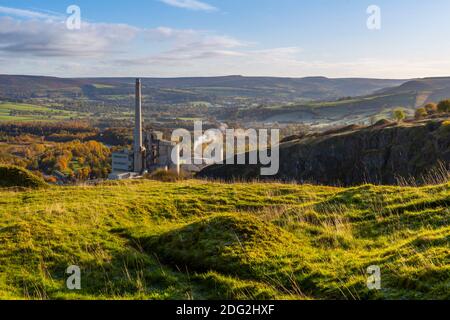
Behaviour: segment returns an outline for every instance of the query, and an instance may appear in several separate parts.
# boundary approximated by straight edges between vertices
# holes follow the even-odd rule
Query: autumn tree
[[[427,117],[428,114],[425,108],[418,108],[415,113],[415,118],[418,119],[422,119],[426,117]]]
[[[400,122],[406,118],[406,114],[404,110],[400,108],[398,108],[393,111],[393,118],[398,122]]]
[[[430,115],[437,113],[437,104],[433,103],[429,103],[424,107],[425,109],[429,116]]]
[[[440,101],[437,107],[438,111],[441,113],[446,113],[450,112],[450,99],[446,100]]]

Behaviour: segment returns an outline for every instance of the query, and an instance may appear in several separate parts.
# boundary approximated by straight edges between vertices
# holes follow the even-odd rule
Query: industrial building
[[[163,133],[154,131],[148,132],[143,132],[142,101],[142,84],[140,79],[136,79],[135,108],[135,125],[133,139],[133,150],[123,150],[112,154],[112,172],[108,178],[115,180],[135,178],[141,176],[146,173],[160,169],[169,170],[173,170],[180,173],[179,146],[174,142],[163,140]],[[173,160],[172,154],[175,155]]]

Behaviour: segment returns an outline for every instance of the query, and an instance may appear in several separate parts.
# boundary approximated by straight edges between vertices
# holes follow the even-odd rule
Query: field
[[[418,188],[406,187],[385,187],[366,185],[349,189],[303,185],[247,183],[225,184],[193,180],[176,183],[149,181],[108,182],[97,186],[53,187],[42,189],[0,189],[0,299],[11,299],[224,299],[450,299],[450,184]],[[66,267],[76,265],[81,268],[82,290],[69,291],[66,287]],[[368,290],[367,285],[367,268],[373,265],[379,266],[381,271],[381,290]]]
[[[53,121],[66,120],[72,118],[76,118],[80,116],[78,113],[73,112],[63,111],[52,109],[47,107],[27,104],[9,103],[0,103],[0,121]]]

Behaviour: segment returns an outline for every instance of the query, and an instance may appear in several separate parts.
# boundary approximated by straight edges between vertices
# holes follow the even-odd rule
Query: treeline
[[[99,141],[105,144],[115,146],[127,146],[133,144],[133,129],[120,127],[118,128],[108,128],[99,133],[95,138],[95,140]]]
[[[66,115],[66,113],[62,111],[49,111],[31,110],[11,110],[9,114],[11,115],[9,116],[40,116],[47,117],[58,116],[62,116]]]
[[[32,136],[44,141],[57,142],[68,142],[76,140],[85,141],[94,140],[108,145],[117,146],[126,146],[132,144],[133,138],[133,132],[132,128],[121,127],[105,128],[101,129],[93,127],[89,123],[81,121],[64,121],[62,122],[16,122],[0,123],[0,140],[6,142],[16,142],[16,138],[20,139],[21,137]]]
[[[34,172],[44,174],[49,182],[55,182],[59,179],[63,179],[67,182],[83,181],[93,179],[106,178],[111,170],[111,150],[103,144],[96,141],[90,141],[84,142],[77,140],[65,143],[56,143],[48,144],[38,140],[33,136],[24,135],[24,136],[14,138],[19,145],[13,144],[0,148],[0,164],[13,165],[25,168]]]
[[[69,133],[71,134],[88,133],[92,133],[96,134],[99,130],[94,128],[87,123],[82,121],[64,121],[62,122],[12,122],[0,123],[0,131],[10,136],[19,136],[25,134],[30,134],[42,137],[43,136],[47,137],[53,134]]]
[[[450,99],[449,99],[439,102],[438,104],[434,103],[429,103],[427,104],[423,107],[417,109],[415,113],[415,117],[416,119],[420,119],[435,115],[450,113]]]
[[[95,128],[89,123],[82,121],[65,121],[59,123],[49,122],[0,123],[0,163],[22,167],[41,174],[50,182],[61,182],[65,183],[106,178],[111,170],[111,151],[121,147],[131,145],[133,140],[132,128],[119,127],[115,128]]]
[[[46,149],[43,154],[39,157],[37,165],[39,170],[47,174],[54,174],[56,170],[66,175],[71,180],[83,180],[103,178],[107,177],[111,169],[111,150],[99,142],[93,141],[86,142],[76,141],[71,142],[57,145],[55,147]]]
[[[129,108],[121,106],[118,102],[98,101],[76,100],[68,100],[64,101],[63,105],[53,107],[54,109],[73,112],[85,113],[89,113],[99,115],[108,115],[112,113],[116,113],[125,112],[129,110]]]

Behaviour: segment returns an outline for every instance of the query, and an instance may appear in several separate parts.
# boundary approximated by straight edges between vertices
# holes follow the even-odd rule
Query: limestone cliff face
[[[447,122],[435,120],[428,122],[390,126],[371,127],[359,130],[334,134],[328,134],[291,141],[281,145],[280,150],[280,169],[278,175],[271,177],[260,176],[259,166],[244,165],[240,166],[218,165],[207,167],[200,173],[201,177],[217,178],[228,180],[235,179],[244,180],[259,179],[263,180],[268,179],[299,182],[349,186],[367,183],[382,184],[397,184],[405,179],[420,184],[426,183],[435,178],[437,169],[441,176],[445,170],[450,169],[450,126]]]

